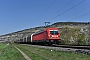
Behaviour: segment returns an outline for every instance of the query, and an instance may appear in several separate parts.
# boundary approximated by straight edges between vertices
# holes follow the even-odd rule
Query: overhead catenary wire
[[[71,20],[78,19],[79,18],[87,15],[90,14],[90,12],[88,12],[86,13],[81,15],[77,17],[70,19]]]
[[[52,0],[54,1],[52,2],[51,3],[45,10],[39,17],[37,20],[39,20],[44,14],[50,7],[55,1],[56,0]]]
[[[82,1],[70,8],[63,12],[51,19],[49,20],[52,20],[65,13],[79,5],[86,1],[87,0],[84,0]]]
[[[69,5],[75,0],[72,0],[63,7],[56,12],[52,15],[49,17],[51,17],[57,13],[58,13]]]
[[[85,8],[80,10],[77,12],[76,12],[68,17],[64,19],[67,19],[77,14],[78,14],[83,11],[87,9],[88,8],[90,8],[90,6],[86,7]]]

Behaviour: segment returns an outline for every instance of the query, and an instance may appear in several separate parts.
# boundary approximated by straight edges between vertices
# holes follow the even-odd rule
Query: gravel
[[[48,49],[53,50],[63,51],[70,52],[82,53],[85,54],[90,55],[90,50],[84,49],[79,49],[69,48],[57,47],[51,47],[53,46],[49,47],[51,46],[46,46],[34,45],[27,45],[30,46],[35,47]]]

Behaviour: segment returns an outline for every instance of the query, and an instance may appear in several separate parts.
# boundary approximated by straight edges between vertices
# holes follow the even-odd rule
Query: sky
[[[39,26],[43,26],[45,25],[44,22],[50,22],[50,24],[52,24],[56,22],[69,22],[67,21],[72,22],[90,22],[90,0],[0,0],[0,35],[2,35],[18,31],[30,28],[38,27]]]

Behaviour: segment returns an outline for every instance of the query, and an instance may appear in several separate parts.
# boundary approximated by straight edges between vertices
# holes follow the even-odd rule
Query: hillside
[[[88,39],[89,41],[89,33],[88,35],[89,31],[88,27],[90,27],[90,22],[57,22],[53,24],[48,26],[47,27],[56,27],[60,30],[62,42],[60,43],[65,44],[83,44],[81,43],[85,44],[89,44]],[[29,36],[33,33],[34,33],[38,31],[43,30],[46,28],[45,26],[41,26],[39,27],[31,28],[22,30],[20,31],[14,32],[0,36],[0,40],[3,41],[4,39],[5,42],[9,41],[12,42],[10,41],[14,42],[13,41],[24,37]]]

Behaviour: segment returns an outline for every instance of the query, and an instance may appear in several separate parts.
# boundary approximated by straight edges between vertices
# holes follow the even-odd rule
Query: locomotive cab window
[[[54,35],[58,35],[58,30],[50,30],[50,34]]]

